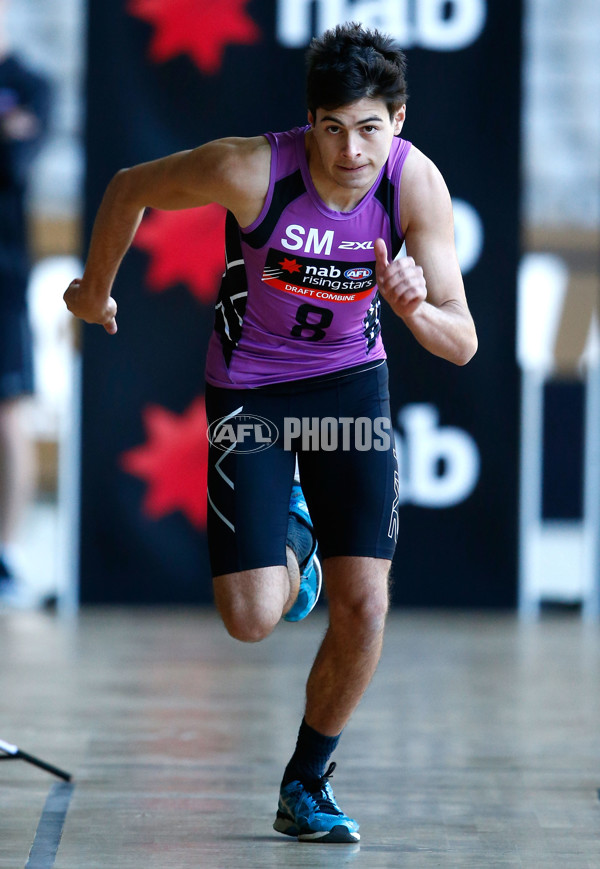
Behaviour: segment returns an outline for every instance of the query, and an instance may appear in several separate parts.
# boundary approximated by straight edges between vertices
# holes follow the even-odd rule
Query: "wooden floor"
[[[600,855],[600,629],[582,624],[577,616],[546,617],[536,624],[520,624],[514,616],[409,612],[391,616],[382,662],[372,685],[338,747],[334,790],[343,809],[361,821],[361,845],[335,846],[301,844],[271,831],[280,777],[293,745],[301,715],[304,679],[324,627],[322,610],[300,625],[283,624],[261,645],[243,646],[230,639],[211,612],[89,610],[71,623],[43,613],[0,613],[0,738],[73,773],[73,790],[63,802],[64,829],[60,840],[60,781],[21,760],[0,764],[0,867],[39,869],[259,869],[305,867],[527,867],[531,869],[599,869]]]

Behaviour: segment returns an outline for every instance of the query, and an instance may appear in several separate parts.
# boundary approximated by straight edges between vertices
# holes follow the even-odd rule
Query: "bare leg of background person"
[[[4,552],[8,561],[11,550],[15,546],[27,506],[31,503],[35,488],[35,459],[34,446],[26,430],[25,419],[28,398],[15,398],[0,402],[0,556]]]

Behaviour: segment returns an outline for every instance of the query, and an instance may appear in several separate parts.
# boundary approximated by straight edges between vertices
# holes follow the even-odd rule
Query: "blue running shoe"
[[[333,761],[324,775],[317,783],[315,790],[309,791],[300,781],[294,781],[281,788],[277,814],[273,827],[278,832],[295,837],[304,842],[340,844],[358,842],[360,838],[358,823],[344,814],[337,804],[328,780],[332,775],[336,765]]]
[[[322,584],[322,571],[320,562],[316,554],[317,542],[314,536],[312,523],[300,484],[295,480],[292,489],[289,510],[291,515],[311,532],[312,542],[309,552],[299,564],[300,572],[300,584],[298,596],[292,607],[282,618],[289,622],[296,622],[305,618],[313,609],[320,595]]]

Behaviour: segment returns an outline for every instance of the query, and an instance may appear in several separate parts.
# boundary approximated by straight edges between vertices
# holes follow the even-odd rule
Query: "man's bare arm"
[[[232,211],[242,226],[249,225],[260,213],[268,188],[270,161],[270,148],[264,136],[250,139],[227,139],[214,141],[191,151],[180,152],[161,159],[122,170],[115,175],[107,187],[94,223],[88,256],[83,277],[72,282],[64,296],[68,309],[76,316],[87,322],[101,324],[111,335],[116,331],[116,304],[111,295],[112,286],[121,263],[134,238],[146,207],[173,210],[198,207],[217,202]]]
[[[438,170],[423,154],[413,148],[403,170],[401,198],[401,213],[405,235],[407,256],[389,264],[383,240],[376,240],[378,286],[382,295],[401,318],[421,345],[432,353],[459,365],[466,364],[476,352],[477,342],[475,327],[468,307],[455,248],[451,200],[445,184]]]

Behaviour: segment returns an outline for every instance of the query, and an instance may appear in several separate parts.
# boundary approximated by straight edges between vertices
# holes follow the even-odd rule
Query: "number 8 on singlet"
[[[291,330],[292,337],[312,341],[322,340],[326,334],[325,329],[329,327],[333,319],[333,311],[329,309],[316,306],[308,303],[304,303],[297,308],[296,317],[297,324]],[[319,319],[309,322],[308,317],[311,315],[318,315]]]

